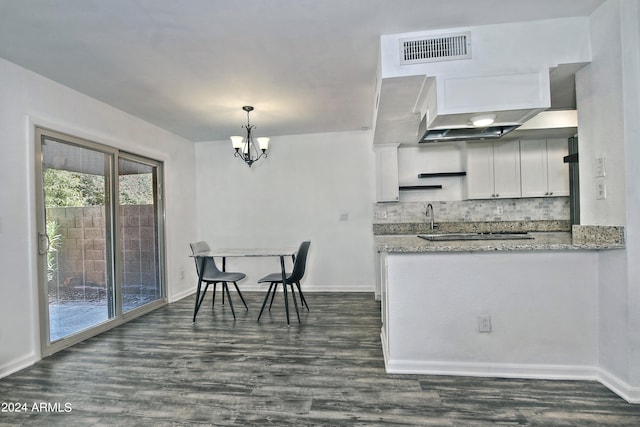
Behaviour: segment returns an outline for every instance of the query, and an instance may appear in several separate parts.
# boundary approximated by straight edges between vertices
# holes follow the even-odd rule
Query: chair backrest
[[[209,252],[210,248],[207,242],[203,241],[197,241],[199,242],[191,243],[190,246],[194,257],[196,268],[197,273],[200,274],[200,267],[202,263],[198,254],[205,254]],[[206,279],[209,275],[214,275],[220,272],[215,263],[215,260],[211,257],[205,257],[204,260],[204,272],[202,275],[203,279]]]
[[[287,281],[292,282],[299,282],[304,275],[306,266],[306,261],[308,252],[310,245],[310,240],[302,242],[296,255],[293,270]]]
[[[207,242],[203,241],[197,241],[199,242],[191,243],[190,245],[193,255],[204,252],[209,252],[210,248]]]

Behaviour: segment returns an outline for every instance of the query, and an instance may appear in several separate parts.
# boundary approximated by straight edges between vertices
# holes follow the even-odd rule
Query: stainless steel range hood
[[[449,128],[443,129],[426,129],[426,116],[421,121],[418,134],[419,138],[418,142],[423,143],[460,141],[483,140],[497,139],[520,127],[516,124],[508,125],[498,125],[478,128],[478,127]]]

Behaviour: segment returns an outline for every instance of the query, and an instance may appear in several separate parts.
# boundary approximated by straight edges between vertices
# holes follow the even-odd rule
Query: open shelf
[[[455,177],[466,176],[466,172],[464,171],[460,171],[462,172],[451,172],[429,173],[422,173],[418,174],[418,178],[426,178],[447,177]]]
[[[441,189],[444,187],[441,185],[421,185],[419,186],[400,186],[399,189],[400,191],[409,190],[430,190]]]

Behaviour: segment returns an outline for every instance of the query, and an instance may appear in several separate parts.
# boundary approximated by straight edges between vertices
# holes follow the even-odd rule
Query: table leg
[[[226,257],[223,256],[222,259],[222,271],[225,272],[226,270]],[[223,289],[221,293],[222,295],[222,306],[224,306],[225,302],[225,294],[224,290],[226,287],[226,285],[223,285]]]

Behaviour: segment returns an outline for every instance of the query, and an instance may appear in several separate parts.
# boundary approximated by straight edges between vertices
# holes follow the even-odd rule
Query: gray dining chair
[[[227,272],[219,270],[212,255],[209,255],[210,249],[208,243],[201,241],[190,244],[196,266],[196,271],[199,277],[196,298],[193,320],[194,323],[197,313],[206,295],[206,292],[210,284],[213,284],[212,310],[215,304],[216,288],[218,283],[222,283],[222,305],[224,305],[224,296],[226,292],[228,302],[234,319],[236,318],[234,307],[228,287],[229,282],[233,284],[246,309],[249,309],[237,284],[238,281],[246,277],[245,273],[235,272]],[[205,283],[204,291],[201,292],[201,283]]]
[[[301,288],[300,282],[305,273],[307,257],[310,245],[310,241],[303,241],[300,246],[295,257],[292,273],[285,273],[285,281],[283,283],[282,272],[277,272],[269,274],[258,280],[258,283],[270,283],[269,288],[265,296],[258,318],[259,321],[270,295],[271,297],[270,310],[274,299],[278,284],[283,284],[286,314],[287,314],[287,321],[289,324],[288,299],[286,286],[289,285],[291,292],[298,320],[300,324],[300,318],[298,306],[295,294],[294,284],[300,296],[301,304],[309,310],[309,308]]]

